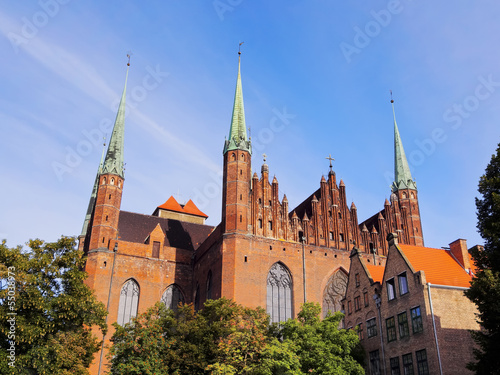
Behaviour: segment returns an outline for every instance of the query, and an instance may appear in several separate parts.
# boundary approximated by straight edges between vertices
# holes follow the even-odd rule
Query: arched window
[[[164,292],[161,299],[161,302],[165,304],[166,307],[175,311],[177,310],[179,303],[183,304],[185,302],[183,294],[180,288],[176,285],[174,284],[170,284]]]
[[[347,275],[341,270],[337,270],[330,278],[324,290],[323,295],[323,304],[322,308],[324,318],[328,312],[333,313],[342,309],[341,301],[344,297],[346,291],[347,283]]]
[[[293,313],[292,306],[292,281],[290,273],[282,263],[275,263],[270,270],[267,277],[267,311],[271,318],[271,322],[283,322],[292,317]]]
[[[123,286],[121,290],[119,302],[118,315],[117,323],[123,326],[131,321],[131,319],[137,315],[138,304],[139,296],[139,286],[133,279],[129,279]]]
[[[206,298],[207,300],[212,299],[212,273],[210,270],[207,277],[206,290]]]
[[[236,156],[235,153],[232,153],[231,156],[231,158],[233,161],[236,160]]]
[[[105,185],[106,183],[106,177],[103,177],[102,184]]]
[[[112,185],[114,185],[115,180],[113,179],[115,178],[111,178],[110,183]]]

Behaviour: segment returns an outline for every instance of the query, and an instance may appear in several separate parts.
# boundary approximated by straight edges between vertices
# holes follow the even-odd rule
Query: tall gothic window
[[[161,299],[161,302],[165,304],[166,307],[175,311],[177,310],[179,303],[183,303],[185,302],[183,294],[181,290],[177,285],[173,284],[170,284],[164,292]]]
[[[206,298],[207,300],[212,299],[212,273],[213,272],[209,271],[207,279],[206,290]]]
[[[344,297],[346,291],[347,283],[347,275],[341,270],[337,270],[330,278],[324,290],[323,295],[323,304],[322,308],[324,318],[328,312],[333,313],[342,309],[341,301]]]
[[[133,279],[129,279],[123,286],[121,290],[120,294],[117,323],[123,326],[131,321],[131,319],[137,315],[139,295],[139,286]]]
[[[293,312],[292,307],[292,280],[289,271],[280,263],[275,263],[271,268],[268,274],[267,281],[267,311],[271,317],[271,322],[283,322],[292,317]]]

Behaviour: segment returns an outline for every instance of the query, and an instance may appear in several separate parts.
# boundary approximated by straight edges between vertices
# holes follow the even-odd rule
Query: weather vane
[[[127,54],[128,60],[127,66],[130,66],[130,59],[132,54],[131,50],[130,52],[129,50]]]
[[[239,45],[239,49],[238,54],[241,55],[241,45],[245,42],[240,42]]]
[[[263,155],[262,153],[264,164],[266,162],[267,156],[265,153]]]
[[[391,102],[391,103],[395,103],[394,102],[392,95],[392,90],[390,90]]]

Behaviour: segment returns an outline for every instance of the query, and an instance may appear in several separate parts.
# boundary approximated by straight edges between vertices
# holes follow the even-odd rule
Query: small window
[[[361,310],[360,296],[358,296],[354,298],[354,307],[355,311],[357,311]]]
[[[235,153],[232,153],[231,156],[231,158],[233,161],[236,160],[236,156]]]
[[[340,211],[338,214],[338,218],[341,219],[342,219],[342,215]]]
[[[424,348],[423,350],[417,351],[416,350],[417,370],[419,375],[429,375],[428,363],[427,362],[426,350]]]
[[[358,287],[360,286],[360,277],[359,273],[356,273],[355,276],[355,286]]]
[[[262,219],[258,219],[258,226],[261,230],[262,228]]]
[[[258,200],[259,205],[260,204],[262,204],[262,200],[260,197]]]
[[[102,181],[102,184],[106,184],[106,177],[104,177]]]
[[[272,202],[273,201],[269,200],[269,206],[272,206]]]
[[[367,307],[369,306],[369,302],[368,293],[366,292],[363,293],[364,301],[364,306]]]
[[[404,294],[408,293],[408,286],[406,272],[402,273],[403,274],[398,275],[398,279],[400,295],[404,295]]]
[[[390,358],[390,361],[391,375],[400,375],[399,357],[392,357],[394,358]]]
[[[154,241],[153,244],[152,257],[155,258],[159,258],[160,248],[160,242]]]
[[[112,185],[114,185],[115,180],[113,179],[115,178],[111,178],[110,183]]]
[[[341,232],[339,235],[339,238],[340,242],[344,242],[344,236]]]
[[[329,213],[329,217],[332,217],[332,211],[330,210],[327,212]]]
[[[111,194],[109,194],[108,199],[111,199]]]
[[[372,318],[368,320],[367,320],[366,324],[367,328],[367,337],[370,338],[376,336],[377,336],[376,318]]]
[[[242,199],[242,194],[240,194],[240,202]]]
[[[412,322],[412,329],[414,334],[419,333],[423,331],[423,326],[421,313],[420,308],[419,306],[410,309],[410,311]]]
[[[390,301],[395,299],[395,285],[394,278],[391,279],[386,281],[387,288],[388,300]]]
[[[329,232],[329,239],[332,240],[333,240],[333,232]]]
[[[240,224],[242,221],[242,215],[240,215]]]
[[[348,301],[348,314],[351,314],[352,312],[352,302],[350,301]]]
[[[398,324],[400,340],[401,339],[409,336],[409,329],[407,315],[406,311],[399,314],[398,315]]]
[[[374,246],[373,242],[370,242],[369,245],[370,252],[373,253],[374,247]]]
[[[106,215],[105,220],[107,223],[108,219],[108,215]]]
[[[102,243],[106,242],[105,241],[105,237],[102,238]]]
[[[395,321],[394,317],[389,317],[391,318],[386,319],[386,323],[387,339],[388,342],[391,342],[396,340],[396,334]]]
[[[273,227],[272,226],[272,221],[269,221],[268,223],[268,227],[269,231],[272,231]]]
[[[412,375],[414,374],[413,361],[412,357],[412,353],[409,353],[402,356],[403,362],[403,366],[404,374],[407,375]]]
[[[369,353],[370,369],[370,371],[371,375],[380,375],[380,361],[379,350],[376,350]]]
[[[357,327],[358,335],[360,341],[364,339],[363,323],[359,323]]]
[[[242,169],[240,169],[240,175],[242,175]]]

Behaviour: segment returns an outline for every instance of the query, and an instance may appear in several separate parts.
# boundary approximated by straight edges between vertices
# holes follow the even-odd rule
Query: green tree
[[[476,362],[469,364],[469,368],[479,374],[500,374],[500,245],[500,143],[496,155],[493,155],[491,160],[487,167],[484,175],[480,178],[478,191],[483,196],[476,199],[477,215],[478,221],[477,228],[485,242],[483,250],[475,249],[472,254],[477,271],[473,278],[470,289],[466,291],[466,296],[478,306],[478,321],[482,327],[481,331],[471,333],[478,346],[474,351]]]
[[[323,321],[319,318],[321,311],[320,305],[316,303],[304,303],[296,319],[286,321],[282,329],[283,343],[293,343],[296,348],[296,352],[300,359],[302,373],[311,374],[364,374],[364,370],[361,365],[356,359],[354,354],[359,344],[358,334],[352,330],[339,329],[339,325],[343,316],[341,313],[329,314]]]
[[[307,373],[326,374],[363,374],[362,366],[354,359],[353,351],[359,343],[357,335],[354,331],[338,330],[342,314],[330,316],[321,321],[319,317],[320,307],[316,304],[305,304],[297,319],[285,322],[282,326],[269,324],[269,317],[262,308],[250,309],[224,298],[206,302],[202,311],[195,312],[191,305],[180,306],[176,312],[167,309],[159,303],[123,327],[115,325],[116,330],[112,339],[113,344],[110,354],[112,375],[203,374],[295,375]]]
[[[146,375],[167,374],[263,374],[300,374],[298,370],[299,362],[293,351],[289,350],[287,346],[282,346],[276,338],[269,335],[269,318],[264,310],[247,308],[225,298],[210,300],[205,303],[203,310],[195,312],[192,305],[181,305],[176,312],[166,309],[163,304],[159,303],[134,319],[131,324],[127,324],[123,327],[115,323],[115,332],[112,338],[113,345],[110,352],[111,373],[115,375],[122,374]]]
[[[75,248],[75,239],[63,237],[55,243],[46,243],[40,240],[29,241],[30,250],[23,250],[20,246],[16,248],[8,248],[4,240],[0,246],[0,279],[2,286],[0,293],[0,374],[88,374],[87,369],[91,363],[94,355],[100,348],[98,340],[92,333],[91,327],[99,327],[101,331],[105,330],[106,309],[102,303],[98,302],[92,292],[83,282],[87,276],[83,269],[85,261],[82,253]],[[15,349],[15,363],[10,360],[11,348]]]

